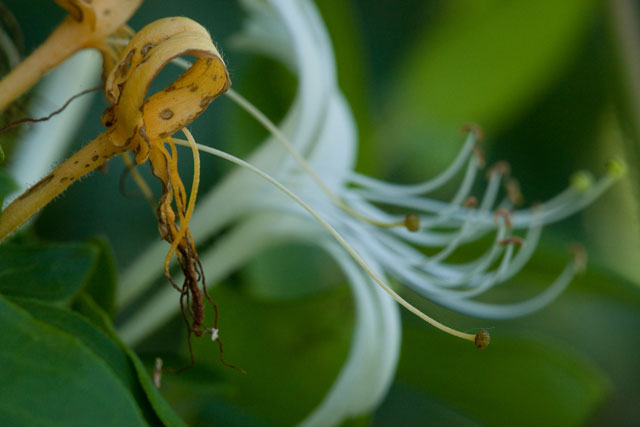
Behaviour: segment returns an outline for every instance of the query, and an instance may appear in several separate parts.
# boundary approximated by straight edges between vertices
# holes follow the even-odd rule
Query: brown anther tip
[[[481,330],[480,330],[476,333],[474,342],[477,348],[483,350],[487,348],[490,343],[490,335],[488,331],[484,329],[483,329]]]
[[[524,200],[520,187],[519,182],[513,178],[509,178],[505,183],[505,189],[507,193],[507,196],[512,204],[517,206],[522,204]]]
[[[505,221],[506,225],[507,228],[511,228],[512,223],[511,222],[511,215],[509,211],[503,208],[500,208],[495,211],[494,215],[494,219],[496,222],[499,217],[503,217]]]
[[[472,123],[466,123],[461,126],[460,130],[463,132],[473,132],[477,140],[480,141],[484,140],[485,136],[484,132],[482,128],[476,124]]]
[[[516,236],[512,236],[507,238],[506,238],[498,242],[498,245],[503,246],[505,246],[509,244],[513,244],[519,247],[520,248],[522,247],[524,243],[522,239],[520,237]]]
[[[464,201],[463,206],[465,207],[476,208],[478,205],[478,201],[476,197],[474,196],[470,196]]]
[[[500,174],[505,176],[509,176],[511,173],[511,167],[509,163],[505,161],[500,161],[491,166],[487,173],[487,178],[489,178],[494,174]]]
[[[581,245],[577,243],[572,243],[574,244],[569,245],[569,252],[573,255],[574,259],[574,265],[576,272],[580,273],[586,271],[587,259],[588,259],[586,249]]]
[[[411,232],[415,232],[419,231],[420,227],[420,219],[417,215],[413,214],[407,214],[405,218],[404,223],[405,227]]]
[[[479,168],[484,168],[486,165],[486,159],[484,151],[481,147],[476,144],[472,149],[474,154],[475,155],[477,164]]]

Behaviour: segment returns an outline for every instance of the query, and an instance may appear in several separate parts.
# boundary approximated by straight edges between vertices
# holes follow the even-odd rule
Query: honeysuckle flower
[[[418,185],[393,185],[353,172],[358,140],[353,118],[336,82],[333,53],[326,31],[314,6],[306,1],[244,0],[249,16],[243,34],[236,39],[236,44],[280,60],[299,76],[298,90],[288,114],[278,128],[233,90],[227,94],[268,128],[273,134],[245,162],[211,148],[201,149],[242,165],[206,195],[201,197],[189,227],[200,240],[224,228],[228,230],[200,257],[209,284],[217,282],[258,253],[276,244],[296,241],[317,244],[331,255],[347,276],[354,296],[356,322],[349,356],[327,396],[304,422],[308,425],[330,425],[372,409],[382,398],[392,378],[397,361],[400,338],[399,312],[391,297],[378,286],[385,277],[395,279],[433,301],[471,315],[489,318],[511,317],[527,314],[547,304],[565,288],[577,271],[583,267],[584,258],[578,253],[544,292],[528,300],[510,305],[497,305],[478,302],[472,299],[515,275],[533,254],[543,226],[571,215],[598,197],[621,174],[621,165],[612,162],[606,175],[597,182],[586,172],[575,174],[568,189],[549,201],[527,209],[514,209],[520,195],[504,164],[490,168],[485,191],[477,201],[470,192],[484,161],[476,150],[479,131],[472,126],[460,153],[448,169],[436,177]],[[121,328],[122,337],[132,344],[154,330],[176,312],[175,293],[166,288],[148,299]],[[135,299],[161,274],[156,261],[166,253],[166,246],[160,243],[151,247],[123,273],[118,302],[123,307]],[[491,233],[495,235],[493,244],[473,261],[459,265],[446,260],[459,246]],[[428,199],[426,195],[449,182],[464,169],[464,177],[456,194],[447,202]],[[381,206],[392,206],[411,215],[399,215],[386,212]],[[422,248],[440,248],[436,255],[426,256]],[[527,231],[523,239],[512,233],[518,230]],[[500,200],[503,184],[508,197]]]

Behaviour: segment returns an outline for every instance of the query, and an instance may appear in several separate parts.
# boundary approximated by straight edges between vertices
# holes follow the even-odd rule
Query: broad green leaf
[[[402,359],[398,373],[398,382],[420,389],[484,423],[492,425],[581,425],[602,401],[607,391],[607,382],[596,368],[579,354],[565,346],[557,345],[550,341],[539,341],[502,334],[494,338],[490,348],[482,352],[465,342],[456,342],[450,337],[413,322],[408,322],[403,331]]]
[[[117,282],[117,272],[112,250],[107,240],[103,238],[96,238],[88,241],[88,244],[95,248],[99,251],[93,271],[87,281],[87,285],[85,290],[102,309],[113,318],[116,310],[115,303],[115,297]]]
[[[81,316],[68,310],[62,309],[45,303],[19,298],[12,301],[27,311],[33,318],[63,331],[75,337],[104,361],[120,379],[125,387],[132,390],[136,383],[127,359],[118,346]]]
[[[32,247],[25,247],[10,245],[0,245],[0,293],[10,296],[30,297],[42,300],[55,301],[66,301],[73,297],[82,287],[92,272],[98,255],[98,249],[85,244],[70,243]]]
[[[137,376],[137,379],[157,417],[167,426],[181,426],[185,425],[184,423],[162,396],[160,392],[153,383],[150,377],[147,369],[137,356],[134,351],[121,341],[114,330],[109,318],[102,308],[93,301],[90,296],[83,294],[76,301],[74,308],[85,316],[111,338],[120,348],[126,355],[132,364]]]
[[[106,425],[121,426],[145,425],[143,417],[130,394],[107,364],[75,337],[36,319],[17,306],[0,297],[0,330],[11,332],[3,335],[3,346],[0,357],[0,425]]]
[[[139,382],[137,373],[126,352],[121,349],[119,344],[109,338],[105,333],[98,330],[83,317],[73,312],[50,305],[32,300],[18,299],[14,301],[25,309],[35,318],[59,329],[77,338],[96,355],[103,360],[118,377],[121,382],[129,391],[144,415],[149,424],[158,424],[160,420],[154,412],[144,391]]]

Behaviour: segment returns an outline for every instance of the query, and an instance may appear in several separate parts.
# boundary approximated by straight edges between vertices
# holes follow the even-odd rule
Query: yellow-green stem
[[[114,156],[125,151],[127,147],[118,147],[114,145],[107,131],[102,134],[80,150],[16,199],[0,214],[0,243],[4,239],[54,198],[63,192],[76,180],[92,171]]]

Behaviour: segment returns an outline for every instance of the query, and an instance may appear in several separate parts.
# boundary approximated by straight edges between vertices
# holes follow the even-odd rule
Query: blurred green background
[[[605,161],[614,156],[624,158],[630,168],[626,178],[581,214],[547,229],[535,259],[518,275],[488,298],[517,301],[546,287],[569,260],[565,245],[576,240],[589,250],[589,267],[554,304],[533,315],[504,322],[463,317],[426,302],[422,305],[437,318],[466,330],[490,326],[493,339],[490,349],[481,353],[424,325],[404,312],[402,350],[396,381],[376,412],[347,424],[358,425],[639,425],[640,417],[640,268],[637,155],[640,141],[636,64],[640,57],[639,3],[620,0],[509,1],[421,0],[317,0],[318,5],[335,48],[340,84],[354,112],[360,133],[358,171],[398,182],[418,182],[447,167],[464,140],[459,125],[473,120],[488,134],[483,144],[489,163],[507,159],[520,183],[527,204],[546,199],[564,189],[572,172],[585,169],[603,174]],[[314,248],[282,247],[263,255],[215,289],[225,328],[225,352],[250,373],[244,377],[219,366],[216,358],[207,357],[208,345],[196,343],[197,368],[180,376],[165,375],[163,394],[185,420],[194,425],[288,425],[300,420],[321,400],[346,357],[353,323],[349,290],[333,264]],[[119,271],[158,238],[155,217],[143,198],[127,198],[117,190],[123,166],[119,159],[110,162],[107,173],[96,173],[73,186],[44,210],[34,225],[36,234],[46,241],[78,241],[104,235],[112,249]],[[231,49],[229,38],[242,27],[243,11],[234,1],[176,1],[146,0],[129,24],[136,30],[162,16],[185,15],[207,26],[224,54],[234,87],[276,121],[284,116],[295,90],[295,79],[281,64]],[[244,157],[267,135],[228,99],[221,98],[190,128],[199,141]],[[16,15],[24,31],[26,52],[33,50],[65,15],[51,1],[4,0],[5,5]],[[183,321],[177,318],[135,349],[150,366],[157,355],[176,366],[187,357]],[[99,117],[106,104],[97,96],[69,152],[93,139],[101,130]],[[202,190],[214,186],[231,166],[203,156]],[[322,283],[299,291],[303,282]],[[279,292],[263,292],[276,286]]]

